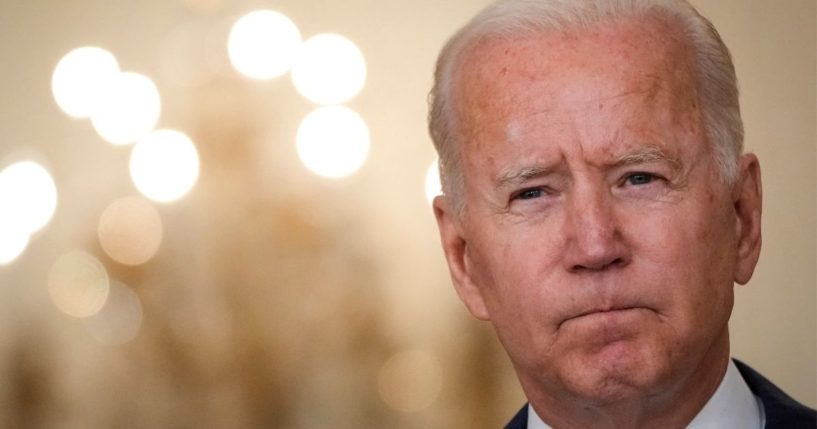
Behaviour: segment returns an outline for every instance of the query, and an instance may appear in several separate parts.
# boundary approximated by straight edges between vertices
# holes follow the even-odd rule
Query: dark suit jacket
[[[733,360],[753,394],[759,397],[764,407],[766,423],[765,429],[782,429],[817,428],[817,412],[813,409],[809,408],[793,399],[768,380],[747,365],[737,360]],[[505,429],[527,429],[528,409],[527,403],[507,425]]]

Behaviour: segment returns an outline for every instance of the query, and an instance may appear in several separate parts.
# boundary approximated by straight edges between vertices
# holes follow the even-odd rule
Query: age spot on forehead
[[[517,141],[522,138],[523,134],[522,126],[516,121],[511,121],[506,127],[506,140],[512,143]]]

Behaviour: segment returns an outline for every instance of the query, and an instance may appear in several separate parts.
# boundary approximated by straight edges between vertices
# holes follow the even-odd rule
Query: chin
[[[639,399],[664,389],[671,376],[669,368],[673,367],[666,360],[668,353],[664,351],[627,341],[621,341],[607,346],[592,353],[577,356],[568,360],[560,370],[559,376],[567,389],[575,395],[597,404],[606,404]]]

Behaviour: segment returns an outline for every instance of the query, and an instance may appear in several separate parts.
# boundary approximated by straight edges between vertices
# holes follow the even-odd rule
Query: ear
[[[443,249],[448,265],[452,281],[459,297],[474,316],[482,320],[490,320],[482,292],[478,285],[474,283],[472,276],[472,266],[468,252],[468,243],[464,235],[460,216],[449,197],[443,196],[437,196],[432,203],[439,230]]]
[[[738,246],[737,251],[737,261],[734,276],[735,283],[746,284],[751,278],[759,257],[761,246],[762,184],[758,158],[753,154],[744,154],[739,161],[739,176],[734,188],[733,199],[737,222],[736,229]]]

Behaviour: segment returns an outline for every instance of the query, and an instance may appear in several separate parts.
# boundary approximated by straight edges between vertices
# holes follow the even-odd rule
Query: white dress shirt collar
[[[708,429],[731,428],[762,429],[765,424],[765,414],[760,400],[753,395],[734,363],[730,360],[724,377],[715,393],[687,427],[687,429]],[[551,429],[536,413],[529,404],[527,429]]]

